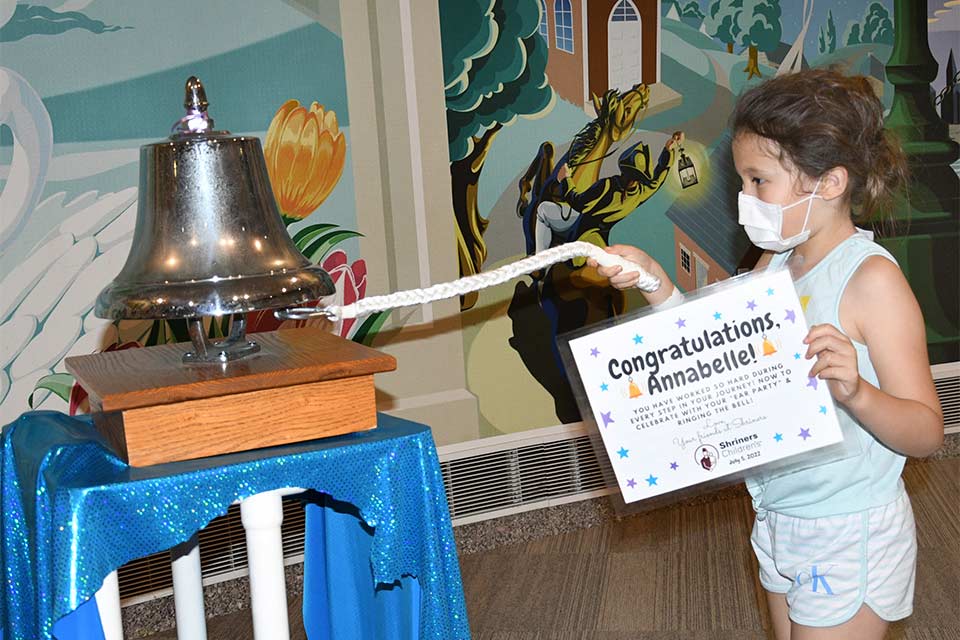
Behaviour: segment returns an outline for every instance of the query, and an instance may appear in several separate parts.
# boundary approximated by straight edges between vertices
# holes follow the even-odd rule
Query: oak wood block
[[[178,344],[100,353],[68,358],[65,365],[89,394],[95,424],[118,454],[131,465],[140,466],[189,459],[291,443],[374,428],[377,423],[373,374],[397,368],[393,357],[318,329],[310,327],[250,335],[261,345],[261,353],[243,360],[219,365],[182,365],[181,358],[191,345]]]

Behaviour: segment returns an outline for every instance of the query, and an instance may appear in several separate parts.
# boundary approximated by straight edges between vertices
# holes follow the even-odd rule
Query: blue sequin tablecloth
[[[0,640],[51,638],[55,623],[91,600],[106,575],[131,560],[168,549],[187,540],[237,500],[285,486],[308,488],[354,507],[373,536],[354,550],[370,558],[366,566],[352,568],[355,574],[369,577],[371,591],[394,590],[415,578],[419,611],[406,611],[406,624],[419,627],[419,637],[442,640],[469,638],[461,578],[441,474],[430,430],[425,426],[380,414],[376,430],[258,451],[148,467],[131,467],[108,452],[88,416],[70,417],[53,411],[30,412],[3,429],[0,463],[0,516],[3,534],[0,562],[5,588],[0,604]],[[335,606],[336,593],[317,593],[330,588],[311,567],[333,568],[342,554],[328,548],[325,554],[310,550],[324,543],[322,528],[331,518],[307,511],[304,625],[332,623],[307,602],[318,603],[325,597]],[[327,531],[327,545],[338,540]]]

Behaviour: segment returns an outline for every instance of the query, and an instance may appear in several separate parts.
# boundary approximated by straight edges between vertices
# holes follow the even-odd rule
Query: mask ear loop
[[[819,178],[811,194],[807,197],[807,201],[808,205],[803,224],[799,234],[805,233],[810,214],[811,213],[813,200],[818,197],[816,194],[818,188],[821,182],[821,178]]]
[[[797,280],[798,276],[801,272],[804,262],[804,256],[793,252],[787,261],[787,267],[791,274],[792,280]],[[818,178],[818,180],[811,194],[807,197],[808,206],[803,225],[799,233],[802,234],[806,229],[814,198],[818,197],[816,193],[822,180]]]

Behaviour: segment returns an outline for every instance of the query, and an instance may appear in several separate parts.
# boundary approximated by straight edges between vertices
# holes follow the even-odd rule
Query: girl
[[[805,312],[809,324],[806,357],[813,360],[809,375],[826,380],[842,421],[853,422],[861,445],[857,456],[798,472],[748,479],[747,486],[757,513],[751,539],[778,640],[883,638],[889,622],[911,614],[917,545],[912,510],[900,476],[906,456],[928,456],[943,443],[943,418],[929,368],[923,319],[916,299],[892,256],[853,225],[852,210],[865,219],[889,204],[906,177],[903,152],[888,139],[882,127],[882,107],[864,78],[843,76],[832,71],[812,70],[769,80],[742,94],[732,115],[733,159],[743,187],[738,200],[739,220],[754,243],[766,250],[756,269],[790,264],[799,296],[810,297]],[[617,244],[606,250],[635,262],[661,278],[663,287],[645,296],[651,305],[662,304],[682,297],[659,264],[637,248]],[[593,265],[616,289],[635,287],[639,274]]]

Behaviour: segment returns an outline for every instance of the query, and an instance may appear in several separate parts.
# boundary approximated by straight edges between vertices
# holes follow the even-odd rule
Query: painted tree
[[[820,53],[833,53],[836,49],[836,27],[832,12],[832,10],[828,10],[826,25],[819,28],[818,47]]]
[[[738,34],[738,41],[740,45],[748,49],[748,62],[745,71],[748,75],[748,79],[754,76],[761,76],[758,61],[758,51],[770,52],[776,49],[780,44],[782,35],[781,12],[779,0],[743,0],[741,11],[737,14]]]
[[[851,21],[847,26],[844,42],[847,46],[851,45],[873,43],[892,45],[894,37],[893,24],[887,9],[880,2],[872,2],[867,8],[861,21]]]
[[[857,22],[852,22],[848,24],[844,41],[847,46],[860,44],[860,35],[861,25]]]
[[[471,275],[480,271],[488,252],[483,237],[489,221],[479,213],[477,200],[479,179],[491,145],[502,128],[511,124],[520,116],[537,117],[549,111],[555,102],[555,95],[546,78],[547,46],[539,31],[542,3],[529,0],[440,0],[439,6],[453,207],[455,216],[460,275]],[[470,308],[477,298],[475,294],[462,299],[462,309]]]
[[[696,18],[702,21],[705,17],[699,6],[698,0],[690,0],[683,8],[681,14],[682,18]]]
[[[836,50],[837,42],[836,24],[831,10],[828,11],[827,30],[827,42],[828,52],[833,52]]]
[[[703,25],[707,34],[726,44],[728,54],[732,52],[739,33],[738,16],[742,10],[743,0],[712,0],[709,5],[705,16]]]
[[[893,24],[888,11],[880,2],[874,2],[869,5],[863,21],[863,27],[861,33],[861,43],[876,43],[893,45]]]

